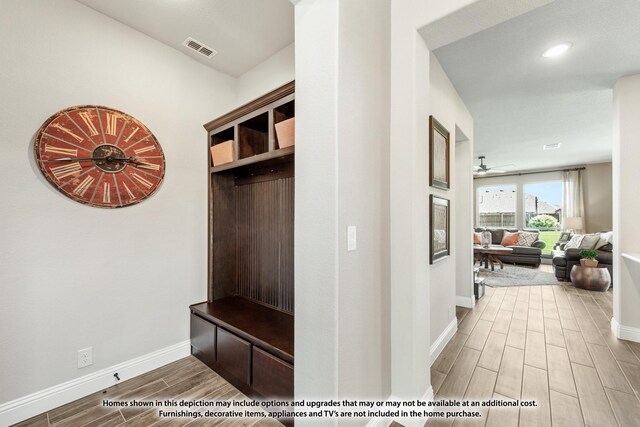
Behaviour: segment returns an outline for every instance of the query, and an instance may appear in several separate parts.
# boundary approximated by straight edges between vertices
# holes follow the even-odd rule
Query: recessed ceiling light
[[[560,56],[565,53],[568,49],[572,47],[572,43],[563,43],[554,46],[546,50],[542,53],[542,56],[546,58],[554,58]]]
[[[560,148],[561,144],[562,143],[557,143],[553,144],[547,144],[543,145],[543,150],[551,150]]]

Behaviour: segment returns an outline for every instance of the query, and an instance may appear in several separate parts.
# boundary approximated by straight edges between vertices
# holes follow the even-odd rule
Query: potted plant
[[[598,263],[598,261],[596,258],[598,254],[598,252],[594,250],[583,250],[579,252],[579,254],[581,258],[580,260],[581,266],[586,267],[597,267]]]

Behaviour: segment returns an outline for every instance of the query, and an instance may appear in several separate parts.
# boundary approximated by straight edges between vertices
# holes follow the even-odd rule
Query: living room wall
[[[587,164],[583,177],[585,213],[585,225],[587,233],[593,233],[601,231],[608,231],[612,230],[612,214],[613,210],[612,191],[612,162]]]

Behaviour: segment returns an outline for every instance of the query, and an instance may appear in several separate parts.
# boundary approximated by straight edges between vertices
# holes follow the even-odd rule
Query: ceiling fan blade
[[[495,168],[502,168],[515,167],[515,164],[505,164],[501,165],[493,166],[492,169]]]

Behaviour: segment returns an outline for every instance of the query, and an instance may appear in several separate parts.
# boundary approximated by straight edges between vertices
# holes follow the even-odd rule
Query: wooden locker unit
[[[208,297],[206,302],[191,305],[191,345],[193,354],[249,396],[269,398],[293,399],[294,352],[294,323],[293,239],[294,223],[295,145],[280,149],[275,132],[275,124],[295,116],[294,83],[292,82],[204,125],[207,132],[207,156],[209,164],[209,204]],[[209,153],[211,146],[233,140],[233,161],[215,166]]]

